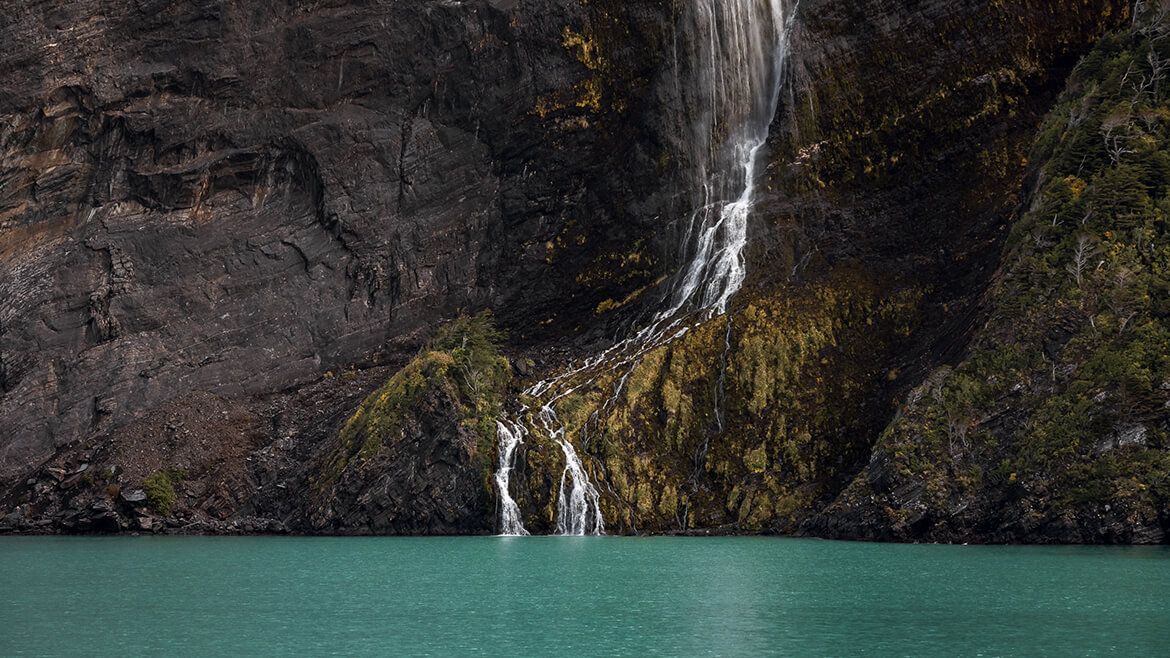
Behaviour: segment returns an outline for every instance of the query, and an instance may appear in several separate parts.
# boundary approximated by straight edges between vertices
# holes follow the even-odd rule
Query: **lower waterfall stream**
[[[500,526],[503,534],[520,536],[528,534],[523,525],[519,508],[509,491],[510,475],[514,465],[518,447],[522,444],[526,429],[521,425],[505,421],[497,421],[499,465],[494,477],[500,496]]]

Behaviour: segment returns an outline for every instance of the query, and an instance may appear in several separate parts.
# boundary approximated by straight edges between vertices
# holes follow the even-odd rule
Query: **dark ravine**
[[[657,298],[655,285],[674,268],[677,218],[685,214],[672,120],[679,0],[247,3],[206,0],[196,3],[77,2],[59,10],[22,0],[0,27],[4,42],[28,44],[0,59],[0,532],[471,534],[495,531],[497,503],[484,467],[495,459],[480,430],[500,409],[445,369],[395,414],[397,432],[327,478],[346,426],[367,396],[439,357],[423,349],[444,321],[490,308],[502,330],[514,380],[492,380],[501,398],[622,334]],[[1127,2],[932,0],[896,7],[874,1],[802,0],[790,75],[768,145],[770,162],[748,252],[749,281],[729,312],[653,355],[636,371],[615,422],[586,452],[611,532],[773,532],[901,541],[1165,541],[1166,498],[1155,498],[1138,523],[1107,514],[1098,533],[1085,512],[1075,532],[985,518],[943,522],[961,496],[952,491],[923,513],[917,487],[949,487],[955,471],[926,482],[888,471],[889,440],[909,396],[984,348],[987,318],[996,318],[1009,232],[1026,222],[1045,163],[1028,159],[1038,130],[1075,64],[1106,31],[1129,19]],[[560,469],[556,452],[535,443],[523,453],[517,498],[530,530],[549,530]],[[141,490],[148,475],[176,473],[171,512],[151,511]],[[985,510],[1018,485],[985,479]],[[1165,419],[1148,421],[1147,449],[1165,447]],[[889,500],[858,507],[861,483],[874,483]],[[1007,402],[993,413],[1020,423],[1031,407]]]

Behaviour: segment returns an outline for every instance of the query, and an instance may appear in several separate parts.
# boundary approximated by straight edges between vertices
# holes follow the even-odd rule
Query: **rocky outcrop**
[[[0,413],[0,479],[8,479],[65,443],[114,431],[151,409],[196,390],[239,399],[299,387],[351,364],[398,362],[421,344],[437,321],[460,310],[493,306],[515,327],[572,326],[579,313],[577,277],[609,243],[634,241],[650,211],[633,209],[633,189],[650,188],[657,174],[637,135],[650,133],[646,78],[655,69],[666,22],[662,3],[466,2],[248,4],[212,0],[195,3],[74,3],[58,8],[26,1],[9,8],[0,38],[15,45],[0,58]],[[613,57],[602,67],[585,55],[603,43]],[[562,247],[572,226],[573,249]]]
[[[357,463],[346,463],[337,475],[318,476],[305,530],[316,533],[420,535],[441,534],[487,534],[495,525],[489,485],[490,454],[476,448],[480,438],[473,428],[461,423],[457,396],[438,371],[445,366],[441,361],[429,364],[425,377],[432,380],[414,395],[390,438],[367,455],[356,455]],[[369,436],[359,432],[354,441],[364,442]]]
[[[428,357],[411,360],[442,320],[490,306],[505,329],[521,382],[534,380],[622,334],[659,298],[655,286],[676,266],[679,218],[686,215],[679,59],[679,3],[662,0],[557,0],[378,3],[162,2],[121,7],[85,0],[57,10],[20,2],[0,36],[28,46],[0,60],[0,376],[0,483],[11,482],[0,503],[6,526],[24,531],[140,527],[153,517],[102,487],[136,490],[149,474],[183,469],[173,512],[150,523],[173,530],[290,529],[303,532],[418,533],[491,531],[486,413],[447,375],[388,412],[398,430],[372,441],[361,409]],[[1034,134],[1076,59],[1126,14],[1126,2],[932,0],[894,7],[887,3],[802,0],[790,75],[768,146],[770,159],[747,255],[750,277],[728,314],[641,358],[601,428],[593,413],[616,389],[602,377],[560,402],[572,434],[593,422],[593,440],[579,452],[601,492],[606,525],[613,531],[813,532],[838,536],[913,539],[875,512],[818,515],[865,479],[910,501],[918,490],[887,464],[884,431],[903,398],[941,365],[957,366],[992,305],[985,293],[1022,200]],[[517,499],[530,530],[551,529],[563,460],[555,444],[529,441],[520,456]],[[53,479],[84,461],[125,470],[78,493]],[[184,405],[214,413],[182,415]]]
[[[297,513],[292,521],[312,532],[355,534],[468,534],[489,532],[495,527],[490,484],[497,419],[501,413],[505,388],[513,375],[508,361],[499,354],[496,342],[500,337],[488,312],[463,318],[441,328],[424,351],[365,399],[334,439],[324,443],[324,453],[311,461],[304,477],[313,491],[304,510]]]
[[[1014,226],[1002,266],[988,297],[989,316],[960,364],[936,369],[906,396],[894,422],[883,432],[864,471],[825,512],[807,523],[806,531],[825,536],[904,540],[1096,543],[1164,543],[1170,528],[1170,302],[1169,237],[1161,204],[1169,180],[1165,118],[1170,105],[1157,84],[1155,66],[1168,54],[1162,42],[1170,27],[1163,13],[1139,15],[1129,29],[1109,36],[1078,66],[1059,105],[1051,113],[1031,155],[1035,183],[1025,213]]]

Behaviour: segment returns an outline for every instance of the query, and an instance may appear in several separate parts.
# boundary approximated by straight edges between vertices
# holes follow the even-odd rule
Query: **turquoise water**
[[[435,539],[331,538],[0,538],[0,655],[602,655],[1167,655],[1170,651],[1170,550],[1164,548],[909,546],[760,538],[466,538]]]

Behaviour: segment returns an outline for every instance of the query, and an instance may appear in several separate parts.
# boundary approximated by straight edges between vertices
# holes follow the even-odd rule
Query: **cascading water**
[[[680,267],[662,307],[650,323],[637,334],[553,378],[537,383],[524,392],[526,397],[543,401],[524,410],[530,426],[561,446],[566,462],[558,493],[557,534],[604,534],[599,495],[554,409],[555,402],[573,392],[576,379],[626,369],[602,410],[610,410],[643,354],[687,332],[692,314],[699,313],[705,318],[724,313],[746,277],[743,251],[747,243],[748,220],[755,200],[758,160],[777,108],[796,0],[690,0],[683,27],[684,51],[678,61],[683,134],[687,136],[686,157],[690,164],[693,212],[681,243]],[[522,436],[521,423],[500,423],[499,469],[495,475],[501,501],[501,528],[505,534],[525,534],[517,507],[508,490],[510,474]]]
[[[517,449],[527,431],[522,425],[505,421],[497,421],[497,434],[499,446],[499,467],[494,476],[500,495],[500,531],[501,535],[521,536],[529,534],[523,526],[519,509],[509,490],[510,475],[515,463]]]
[[[557,534],[564,535],[604,535],[604,525],[600,512],[600,495],[591,482],[573,446],[563,437],[557,440],[566,460],[566,467],[562,475],[558,497]]]
[[[777,108],[795,5],[784,0],[694,0],[688,16],[688,29],[695,38],[689,43],[686,59],[694,64],[691,83],[681,87],[684,109],[696,109],[690,132],[694,210],[683,243],[683,263],[667,306],[656,316],[652,326],[687,310],[721,314],[743,283],[746,272],[742,252],[747,243],[748,220],[755,198],[758,159]]]

